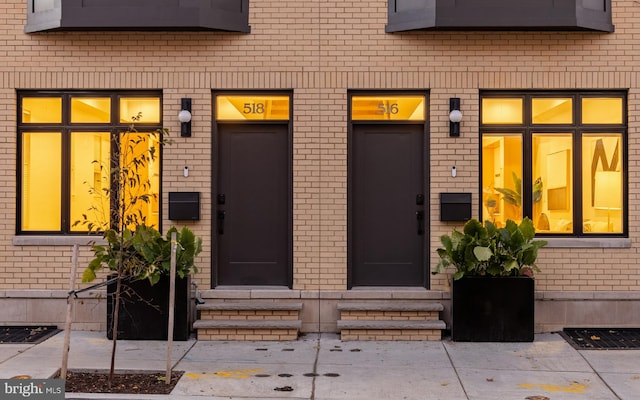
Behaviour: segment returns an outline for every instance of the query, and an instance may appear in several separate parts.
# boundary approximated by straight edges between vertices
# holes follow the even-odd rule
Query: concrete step
[[[267,310],[282,311],[301,311],[303,304],[300,302],[261,302],[248,301],[244,302],[207,302],[197,305],[197,310],[202,311],[263,311]]]
[[[341,340],[346,341],[358,340],[363,341],[371,340],[372,341],[438,341],[442,339],[442,330],[446,329],[446,324],[440,320],[419,321],[413,320],[398,321],[388,320],[338,320],[337,327],[340,332]]]
[[[194,327],[197,331],[197,336],[199,341],[216,340],[241,341],[282,341],[297,340],[302,324],[301,320],[199,320],[194,322]]]
[[[302,302],[264,301],[257,301],[247,300],[245,301],[215,301],[197,305],[199,319],[193,323],[193,327],[197,332],[199,340],[296,340],[303,323],[298,317],[303,306]]]
[[[414,311],[439,312],[444,310],[443,304],[430,302],[382,301],[375,301],[373,302],[339,302],[337,306],[339,311],[396,311],[400,312],[405,311]]]
[[[193,323],[194,329],[246,329],[263,330],[267,329],[271,330],[276,329],[295,329],[299,330],[301,327],[301,320],[198,320]]]
[[[340,318],[337,322],[337,327],[340,332],[342,340],[440,340],[442,336],[441,330],[446,329],[446,323],[441,320],[439,313],[444,310],[443,305],[436,302],[414,301],[346,301],[338,303],[337,307],[340,313]]]
[[[409,320],[401,321],[390,321],[368,320],[339,320],[337,323],[338,329],[341,331],[345,329],[356,330],[438,330],[442,330],[446,329],[446,323],[440,320],[420,321]]]

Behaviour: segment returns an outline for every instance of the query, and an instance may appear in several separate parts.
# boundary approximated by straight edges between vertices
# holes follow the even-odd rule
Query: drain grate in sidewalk
[[[605,350],[626,349],[640,349],[640,328],[565,328],[560,334],[570,344],[577,349],[587,349],[596,350],[601,349]]]
[[[31,343],[39,343],[61,331],[55,326],[0,326],[0,343],[8,344]]]

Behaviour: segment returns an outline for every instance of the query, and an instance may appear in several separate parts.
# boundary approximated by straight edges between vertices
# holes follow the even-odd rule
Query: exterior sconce
[[[449,137],[460,137],[460,123],[462,119],[462,114],[460,110],[460,98],[450,98],[450,111],[449,116],[450,124],[450,128]]]
[[[191,137],[191,122],[192,116],[191,112],[192,106],[192,98],[181,98],[181,110],[178,115],[178,118],[181,124],[181,137]]]

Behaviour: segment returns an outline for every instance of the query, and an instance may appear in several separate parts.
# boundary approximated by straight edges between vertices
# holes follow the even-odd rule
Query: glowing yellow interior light
[[[111,102],[110,98],[81,98],[71,98],[71,123],[110,123],[111,109]]]
[[[572,162],[573,144],[573,135],[565,132],[550,132],[548,133],[533,133],[532,138],[532,170],[533,212],[532,219],[536,228],[541,231],[561,233],[573,233],[574,218],[573,213],[573,166]]]
[[[53,97],[49,98],[45,97],[26,97],[22,99],[22,123],[62,123],[62,99],[59,97]]]
[[[289,96],[240,96],[231,95],[227,96],[216,96],[216,120],[226,120],[289,120],[289,109],[290,105]]]
[[[606,134],[582,135],[582,167],[584,172],[582,176],[582,194],[583,202],[582,207],[583,227],[584,233],[622,233],[624,228],[623,220],[624,214],[624,172],[623,158],[619,156],[623,151],[621,134],[612,133]]]
[[[61,229],[61,139],[62,135],[58,132],[39,132],[37,133],[23,133],[22,138],[22,162],[21,227],[23,231],[45,231],[49,230],[56,231]]]
[[[351,120],[384,120],[407,121],[425,121],[426,117],[424,96],[353,96],[351,106]]]
[[[155,149],[154,159],[149,159],[146,165],[139,165],[132,169],[132,174],[131,178],[140,178],[140,183],[134,187],[130,185],[125,185],[123,194],[125,199],[124,203],[130,206],[125,210],[125,214],[138,216],[144,220],[144,224],[148,226],[159,227],[159,203],[158,199],[160,190],[160,158],[158,138],[149,133],[141,132],[129,132],[121,136],[121,148],[124,149],[120,161],[123,166],[130,166],[133,164],[132,160],[140,155],[145,154],[149,157],[151,147]],[[148,197],[147,201],[143,200],[142,196]]]
[[[159,123],[161,111],[160,106],[160,99],[157,97],[133,97],[129,98],[120,98],[120,123],[129,123],[134,122],[133,118],[139,115],[142,117],[137,122],[143,123]]]
[[[100,230],[108,229],[110,218],[110,200],[108,191],[110,183],[110,132],[71,132],[71,170],[70,185],[71,197],[70,207],[71,225],[76,221],[84,221],[83,215],[87,215],[87,220]],[[71,226],[71,231],[86,231],[88,226],[82,225]]]
[[[573,106],[571,98],[534,98],[532,101],[532,122],[535,124],[573,124]]]
[[[585,124],[621,124],[623,121],[623,103],[622,98],[582,98],[582,122]]]
[[[522,151],[522,134],[515,133],[513,134],[486,134],[482,136],[482,220],[489,220],[499,226],[503,226],[508,218],[518,222],[522,220],[522,170],[523,166]]]
[[[482,124],[523,124],[523,100],[519,98],[482,98]]]

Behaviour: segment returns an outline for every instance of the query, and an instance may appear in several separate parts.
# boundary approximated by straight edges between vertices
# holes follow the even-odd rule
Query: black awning
[[[590,31],[613,32],[611,0],[413,0],[389,0],[388,22],[385,32],[395,32],[417,30],[497,30],[574,31]]]
[[[251,32],[248,22],[249,0],[211,0],[207,1],[197,0],[61,0],[59,4],[51,0],[28,0],[27,21],[24,32],[67,31],[111,30],[128,31],[148,30],[169,31],[214,31]]]

